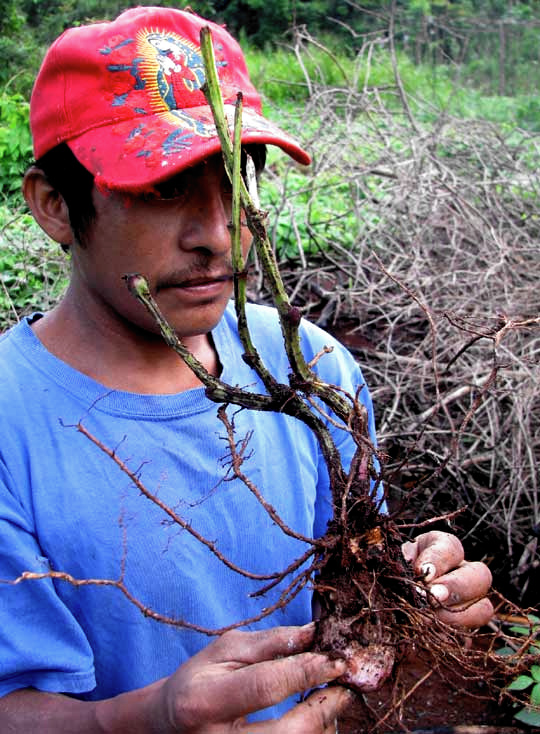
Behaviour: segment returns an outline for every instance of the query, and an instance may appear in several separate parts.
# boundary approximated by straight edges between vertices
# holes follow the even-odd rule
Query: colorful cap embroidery
[[[309,164],[309,155],[290,137],[262,115],[260,97],[250,81],[242,51],[234,39],[221,27],[194,14],[167,8],[134,8],[123,13],[114,21],[69,29],[52,45],[44,60],[32,94],[30,118],[36,159],[61,142],[67,142],[79,161],[93,173],[98,186],[134,192],[149,190],[155,184],[219,151],[220,147],[211,113],[202,90],[205,78],[199,43],[200,28],[206,24],[211,28],[219,80],[228,116],[232,123],[237,92],[242,91],[244,97],[243,138],[244,143],[276,144],[301,164]]]

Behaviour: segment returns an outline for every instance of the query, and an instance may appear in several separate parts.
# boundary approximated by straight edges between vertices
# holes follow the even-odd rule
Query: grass
[[[300,56],[301,62],[292,49],[283,47],[271,51],[245,47],[248,66],[256,88],[260,90],[266,103],[265,112],[276,120],[283,112],[292,113],[308,98],[310,85],[353,88],[360,91],[365,87],[386,91],[386,102],[394,97],[395,78],[387,47],[375,47],[372,57],[353,57],[342,50],[325,50],[308,44]],[[427,121],[432,120],[444,112],[457,117],[468,119],[480,118],[508,126],[520,126],[531,131],[540,131],[540,103],[537,96],[529,93],[517,93],[512,96],[499,96],[487,93],[468,75],[467,70],[445,65],[417,65],[401,52],[398,56],[398,67],[404,88],[408,95],[414,112]]]

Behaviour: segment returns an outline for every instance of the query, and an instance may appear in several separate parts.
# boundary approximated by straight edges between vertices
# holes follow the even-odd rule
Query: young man
[[[335,718],[350,699],[348,692],[336,685],[296,705],[292,696],[340,677],[345,665],[308,651],[313,637],[310,593],[306,588],[283,608],[248,626],[248,632],[228,632],[209,644],[207,633],[256,616],[278,600],[291,577],[261,599],[252,595],[272,573],[285,569],[307,549],[304,541],[285,535],[239,480],[224,482],[225,430],[196,376],[160,338],[155,322],[127,290],[123,276],[136,272],[144,274],[163,313],[186,345],[212,375],[257,392],[265,389],[244,361],[231,305],[230,192],[208,106],[201,91],[204,75],[198,42],[201,25],[211,25],[220,81],[229,112],[240,89],[245,101],[243,142],[262,167],[265,144],[276,144],[304,165],[310,158],[292,139],[260,115],[260,100],[249,80],[240,48],[224,30],[192,14],[163,8],[135,8],[113,21],[69,30],[48,50],[30,102],[36,164],[25,174],[24,195],[39,225],[71,254],[72,274],[66,295],[52,311],[26,319],[0,341],[2,384],[0,391],[0,579],[14,580],[24,572],[61,571],[77,579],[119,581],[124,585],[75,585],[51,577],[0,586],[0,730],[14,732],[173,732],[215,734],[248,732],[320,734],[333,731]],[[282,414],[242,411],[230,406],[238,438],[252,435],[243,469],[299,537],[322,534],[331,513],[326,469],[314,436],[302,423]],[[428,533],[404,550],[418,569],[426,568],[433,593],[457,612],[441,611],[453,623],[475,627],[490,619],[489,572],[483,564],[464,563],[461,545],[450,535]],[[308,360],[329,343],[335,348],[316,365],[323,378],[353,393],[364,381],[350,353],[314,326],[302,325],[302,342]],[[276,379],[287,383],[288,367],[274,310],[251,306],[249,316],[252,338]],[[81,424],[146,486],[156,501],[145,497],[111,457],[76,427]],[[353,450],[347,433],[330,425],[346,463]],[[182,518],[183,526],[171,522],[164,505]],[[175,619],[177,626],[158,623],[156,613]],[[244,227],[241,243],[247,254],[251,237]],[[374,432],[369,394],[362,392]],[[130,594],[146,611],[143,615],[126,595]]]

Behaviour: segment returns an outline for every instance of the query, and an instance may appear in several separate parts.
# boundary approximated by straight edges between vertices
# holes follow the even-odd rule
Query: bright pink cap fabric
[[[97,186],[140,193],[187,167],[197,164],[220,149],[210,109],[201,90],[205,78],[199,38],[201,28],[206,25],[211,29],[218,74],[227,114],[232,124],[237,93],[244,93],[243,143],[276,144],[299,163],[308,164],[311,157],[293,139],[261,114],[261,100],[250,80],[241,48],[224,28],[189,12],[157,7],[139,7],[125,11],[116,20],[73,28],[64,32],[49,49],[36,80],[31,99],[30,120],[36,159],[61,142],[67,142],[76,157],[95,177]]]

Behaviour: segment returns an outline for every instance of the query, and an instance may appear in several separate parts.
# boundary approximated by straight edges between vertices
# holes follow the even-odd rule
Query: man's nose
[[[186,213],[186,226],[183,231],[182,242],[182,247],[187,250],[204,250],[214,255],[222,255],[228,253],[231,248],[230,223],[230,198],[224,193],[220,184],[211,180],[205,183],[201,181],[196,182],[195,188],[190,197]]]

